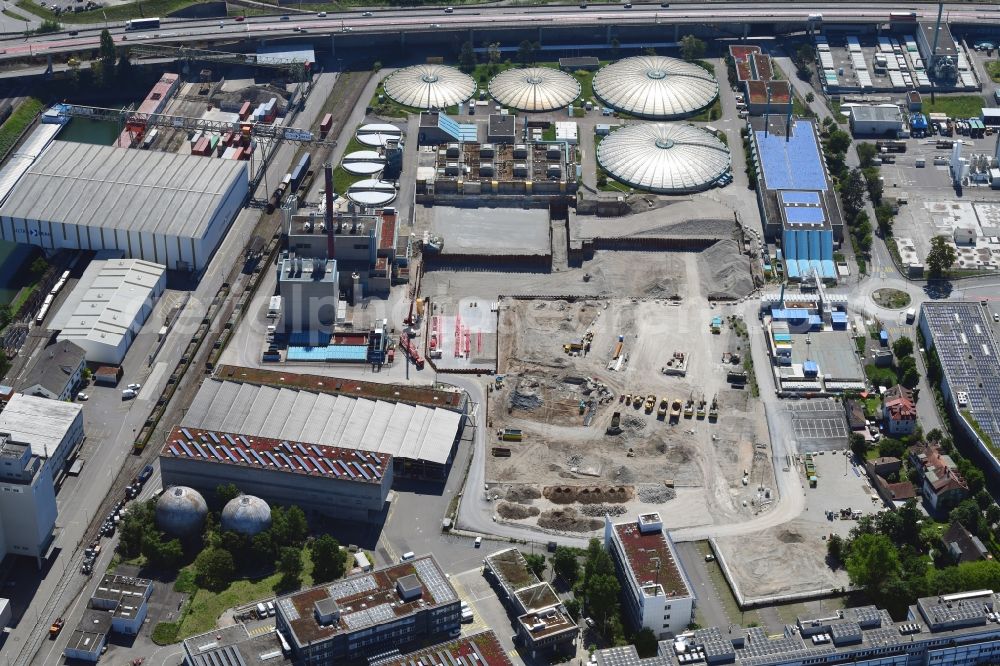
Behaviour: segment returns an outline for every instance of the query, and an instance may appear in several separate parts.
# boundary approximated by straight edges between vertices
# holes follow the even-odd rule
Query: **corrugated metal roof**
[[[215,159],[155,151],[122,149],[116,147],[56,141],[49,146],[21,178],[0,210],[0,216],[74,224],[96,228],[119,229],[201,239],[226,193],[240,179],[248,187],[246,162]]]
[[[308,391],[208,380],[202,386],[184,420],[184,426],[283,439],[387,453],[393,456],[446,464],[462,417],[449,410],[338,395],[318,394]]]

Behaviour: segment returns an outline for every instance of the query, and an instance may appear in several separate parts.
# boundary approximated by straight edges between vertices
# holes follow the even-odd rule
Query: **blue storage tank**
[[[821,259],[820,242],[820,235],[818,231],[812,230],[807,232],[809,243],[809,260],[817,260]]]
[[[792,259],[796,258],[796,230],[786,229],[783,234],[783,245],[785,249],[786,259]],[[780,250],[777,258],[781,259]]]
[[[807,232],[803,231],[799,231],[797,234],[797,239],[796,250],[797,254],[796,258],[800,260],[809,259],[808,240]]]
[[[888,339],[889,339],[887,331],[883,329],[879,334],[879,338],[881,346],[888,346]]]
[[[817,376],[818,372],[818,366],[816,362],[808,360],[803,363],[803,372],[805,376],[809,377],[813,377]]]
[[[826,230],[819,232],[821,236],[821,260],[829,261],[833,261],[833,234],[832,230]]]

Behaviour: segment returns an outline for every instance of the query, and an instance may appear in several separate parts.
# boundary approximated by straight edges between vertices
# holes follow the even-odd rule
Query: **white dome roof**
[[[260,498],[249,495],[240,495],[227,503],[221,514],[221,525],[223,530],[237,532],[245,535],[252,536],[269,528],[271,524],[271,511],[267,502]]]
[[[515,109],[532,112],[547,111],[566,107],[581,95],[581,86],[573,76],[555,69],[542,67],[508,69],[493,78],[489,85],[489,93],[501,104]]]
[[[661,56],[637,56],[618,61],[599,70],[593,81],[593,89],[596,96],[606,104],[616,109],[639,117],[655,119],[668,119],[691,115],[710,105],[719,94],[718,82],[713,75],[698,65],[673,58]]]
[[[703,129],[684,124],[638,123],[618,129],[603,140],[597,148],[597,162],[617,180],[637,188],[659,193],[681,193],[701,190],[711,186],[731,168],[731,157],[728,148],[712,134]]]
[[[207,504],[201,494],[191,488],[183,486],[174,486],[167,489],[159,498],[156,505],[156,515],[157,525],[170,536],[192,536],[200,531],[208,512]]]
[[[423,64],[397,70],[386,79],[383,85],[386,94],[395,101],[406,106],[423,109],[437,108],[442,109],[462,103],[471,97],[476,89],[476,83],[470,76],[453,67],[443,65]]]

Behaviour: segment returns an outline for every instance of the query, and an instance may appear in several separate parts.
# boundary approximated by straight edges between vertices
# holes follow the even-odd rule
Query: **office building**
[[[31,445],[32,454],[48,461],[48,466],[53,477],[57,477],[64,467],[67,459],[84,440],[83,407],[78,404],[16,393],[0,414],[0,433],[7,433],[13,440]]]
[[[307,334],[318,337],[322,333],[332,333],[336,324],[340,287],[336,261],[332,259],[306,258],[288,253],[278,260],[277,271],[278,294],[282,297],[283,308],[281,313],[283,330],[289,334]]]
[[[69,400],[81,382],[86,360],[84,350],[71,341],[63,340],[47,346],[39,353],[19,387],[19,393],[56,400]]]
[[[57,510],[50,462],[34,453],[30,445],[17,441],[9,435],[0,432],[0,553],[35,557],[40,565],[52,542]]]
[[[305,666],[323,666],[354,661],[429,641],[440,641],[460,628],[461,600],[434,558],[428,555],[382,569],[356,575],[334,582],[279,597],[276,602],[276,626],[294,661]]]
[[[492,553],[484,561],[484,572],[497,585],[500,599],[515,618],[516,640],[534,658],[573,654],[578,630],[577,624],[568,613],[558,596],[549,584],[541,581],[530,571],[524,558],[516,547]]]
[[[262,499],[272,504],[299,506],[307,511],[344,520],[373,521],[382,515],[393,478],[393,459],[391,455],[286,439],[279,439],[191,427],[174,427],[160,453],[160,468],[164,486],[184,485],[210,495],[221,484],[233,484],[242,492]]]
[[[101,579],[90,600],[91,608],[110,611],[112,619],[111,631],[127,635],[137,635],[142,626],[148,611],[148,600],[154,587],[151,580],[107,573]]]
[[[672,541],[664,531],[659,513],[640,514],[636,521],[614,524],[606,517],[604,542],[614,562],[621,587],[625,614],[634,629],[648,628],[659,638],[681,634],[694,619],[695,595],[676,555]]]
[[[909,136],[900,108],[895,105],[852,105],[850,109],[850,126],[853,135],[857,137],[863,136],[895,139],[900,137]]]

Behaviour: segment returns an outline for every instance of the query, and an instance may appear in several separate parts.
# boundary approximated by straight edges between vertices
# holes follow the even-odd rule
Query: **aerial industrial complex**
[[[2,655],[18,666],[60,660],[118,664],[420,666],[743,664],[985,664],[997,661],[1000,443],[1000,294],[994,273],[1000,265],[1000,65],[994,8],[974,3],[917,6],[723,2],[337,8],[290,4],[248,8],[180,0],[169,17],[131,3],[38,7],[28,0],[0,14],[0,60],[11,83],[0,92],[0,548]]]

